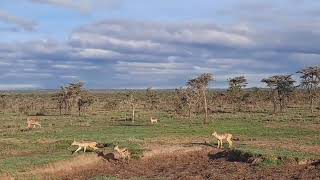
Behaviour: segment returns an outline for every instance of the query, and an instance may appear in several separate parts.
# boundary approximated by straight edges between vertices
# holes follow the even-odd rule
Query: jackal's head
[[[217,135],[217,132],[215,131],[210,135],[215,136]]]
[[[78,145],[78,142],[75,141],[75,138],[74,140],[71,145],[71,146]]]
[[[115,151],[119,150],[119,148],[117,144],[114,148],[114,150],[117,150]]]

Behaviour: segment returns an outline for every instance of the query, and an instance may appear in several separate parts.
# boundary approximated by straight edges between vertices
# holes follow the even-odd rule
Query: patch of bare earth
[[[35,169],[25,174],[21,174],[21,177],[37,177],[41,179],[89,179],[98,176],[108,176],[117,177],[121,179],[128,179],[136,177],[150,178],[181,179],[320,179],[320,167],[319,163],[314,165],[287,165],[280,168],[269,168],[257,166],[249,163],[236,161],[232,162],[227,156],[225,151],[212,147],[205,143],[164,144],[166,143],[151,143],[145,146],[146,151],[144,152],[143,157],[137,160],[133,159],[129,161],[113,160],[115,154],[112,153],[99,155],[92,153],[77,155],[72,159],[51,164]],[[258,142],[263,147],[268,147],[269,143]]]
[[[122,162],[107,162],[102,166],[83,172],[63,177],[63,179],[88,179],[97,176],[114,176],[123,179],[129,179],[135,177],[140,177],[153,179],[154,178],[177,179],[319,179],[320,175],[320,167],[316,165],[308,166],[307,165],[301,166],[286,166],[279,168],[265,168],[241,162],[231,162],[222,157],[216,155],[222,152],[216,149],[204,149],[200,151],[187,152],[174,154],[158,155],[151,157],[138,160],[133,160],[128,163]]]
[[[195,145],[189,144],[179,145],[150,145],[146,148],[150,150],[144,153],[144,157],[138,160],[133,159],[128,162],[116,160],[105,160],[106,156],[98,156],[94,154],[86,155],[80,155],[69,161],[56,163],[40,169],[33,171],[34,175],[41,174],[47,177],[53,177],[57,179],[89,179],[93,177],[101,176],[116,177],[122,179],[128,179],[136,177],[140,177],[150,179],[158,178],[173,179],[261,179],[320,179],[320,163],[312,165],[287,165],[280,168],[269,168],[257,166],[249,163],[236,161],[232,162],[226,156],[226,151],[199,144]]]

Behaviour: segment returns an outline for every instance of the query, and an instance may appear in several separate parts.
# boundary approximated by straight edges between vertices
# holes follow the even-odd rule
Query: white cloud
[[[50,5],[74,10],[84,13],[88,13],[92,11],[97,8],[110,8],[114,7],[119,4],[119,0],[29,0],[32,2],[37,3]]]
[[[40,88],[40,86],[33,84],[0,84],[0,90],[9,90],[24,89],[33,89]]]
[[[15,16],[7,12],[1,11],[0,12],[0,21],[11,24],[14,24],[22,28],[27,31],[31,31],[35,30],[35,29],[37,25],[35,22],[29,20],[23,19],[25,18]]]
[[[69,75],[64,75],[59,77],[62,77],[60,78],[67,79],[79,79],[79,76]]]
[[[56,69],[67,70],[92,70],[99,69],[99,67],[97,66],[85,64],[54,64],[50,66]]]
[[[82,49],[75,53],[75,56],[77,56],[77,55],[82,58],[99,59],[106,59],[115,58],[121,55],[120,54],[120,53],[113,51],[109,50],[97,49],[92,49],[88,48],[90,49]]]

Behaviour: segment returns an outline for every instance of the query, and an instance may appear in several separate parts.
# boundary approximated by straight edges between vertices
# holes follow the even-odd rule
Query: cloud
[[[100,49],[87,48],[89,49],[80,49],[76,52],[73,54],[76,58],[77,57],[84,59],[106,59],[104,60],[109,59],[116,58],[121,55],[120,54],[120,53],[110,50]]]
[[[142,88],[150,86],[172,88],[183,86],[187,80],[205,72],[213,73],[216,80],[211,87],[228,87],[227,78],[243,75],[249,79],[249,86],[265,86],[259,81],[263,78],[278,74],[288,74],[293,73],[305,66],[319,64],[320,48],[320,23],[297,20],[293,22],[289,21],[278,26],[265,28],[263,23],[256,20],[231,22],[227,24],[211,24],[196,22],[183,23],[175,22],[159,22],[121,20],[105,20],[84,25],[74,29],[67,40],[59,41],[52,39],[45,40],[22,41],[14,43],[0,43],[0,66],[1,76],[18,84],[25,82],[48,83],[48,87],[59,87],[59,83],[79,79],[85,80],[90,88]],[[270,9],[276,11],[272,6],[260,4],[242,7],[249,9]],[[276,17],[271,14],[270,18]],[[64,1],[71,3],[75,1]]]
[[[0,9],[0,21],[10,24],[13,24],[27,31],[34,31],[36,29],[37,23],[33,22],[34,21],[27,20],[23,18],[15,16],[4,11],[1,11]],[[15,31],[17,30],[14,28],[11,28],[6,30]]]
[[[30,0],[31,2],[36,3],[49,5],[64,8],[74,10],[84,13],[88,13],[92,11],[97,8],[109,8],[114,7],[119,4],[119,0]]]
[[[60,78],[67,79],[79,79],[79,76],[69,75],[64,75],[59,77],[62,77]]]
[[[50,67],[52,67],[56,69],[67,70],[94,70],[99,69],[99,67],[91,65],[87,65],[73,64],[55,64]]]
[[[81,44],[79,45],[99,46],[110,45],[117,48],[126,48],[134,50],[143,49],[153,50],[158,49],[167,44],[176,44],[189,46],[193,46],[197,45],[202,46],[211,46],[234,47],[243,47],[252,46],[256,43],[250,37],[227,29],[220,28],[215,25],[205,24],[185,24],[181,23],[173,24],[149,23],[143,22],[115,21],[104,21],[92,24],[80,28],[71,35],[71,42]]]
[[[40,88],[40,86],[35,84],[0,84],[0,90],[9,90],[24,89],[35,89]]]

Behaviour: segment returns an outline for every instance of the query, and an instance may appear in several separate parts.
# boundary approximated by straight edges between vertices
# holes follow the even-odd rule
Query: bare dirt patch
[[[214,148],[204,143],[192,144],[187,144],[164,145],[150,144],[145,148],[149,149],[140,160],[135,159],[128,161],[115,160],[113,157],[109,159],[105,158],[112,153],[105,154],[106,156],[101,156],[102,151],[99,155],[93,153],[80,155],[68,161],[59,162],[36,169],[31,172],[31,175],[42,178],[61,179],[88,179],[99,176],[114,177],[121,179],[127,179],[139,177],[150,179],[156,179],[160,178],[169,179],[320,179],[320,163],[317,161],[312,164],[304,165],[290,164],[279,167],[270,168],[256,165],[252,163],[255,159],[249,156],[243,155],[239,156],[235,156],[233,151],[223,150]]]
[[[161,150],[148,153],[147,152],[145,157],[138,160],[131,160],[130,162],[116,161],[105,161],[103,164],[77,172],[73,172],[60,177],[63,179],[89,179],[93,177],[101,176],[116,177],[122,179],[128,179],[136,177],[141,177],[149,179],[159,178],[170,179],[320,179],[320,168],[319,163],[312,165],[286,165],[281,167],[271,168],[257,166],[246,162],[247,158],[243,159],[242,158],[230,160],[228,154],[224,151],[214,148],[202,146],[200,150],[194,147],[189,148],[185,147],[177,147],[163,147]]]
[[[231,162],[222,157],[220,158],[211,158],[217,151],[207,150],[203,150],[201,151],[191,152],[173,155],[166,155],[156,156],[139,160],[133,160],[128,163],[122,162],[111,163],[107,162],[102,166],[86,171],[69,175],[62,178],[65,179],[89,179],[98,176],[111,176],[123,179],[129,179],[134,177],[153,178],[178,179],[266,179],[319,179],[320,175],[320,170],[319,166],[312,165],[310,166],[286,166],[279,168],[265,168],[241,162]]]

